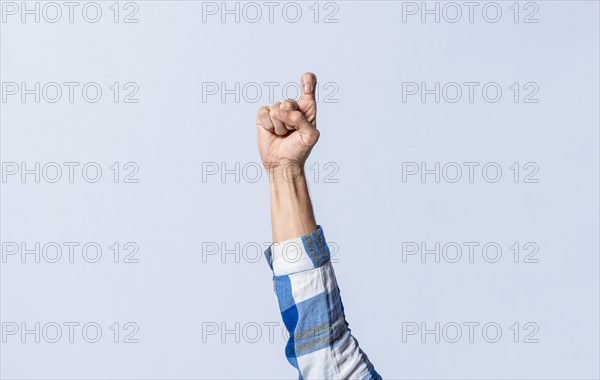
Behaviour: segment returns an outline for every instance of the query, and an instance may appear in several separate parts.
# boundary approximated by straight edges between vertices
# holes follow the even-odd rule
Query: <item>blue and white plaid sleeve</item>
[[[301,237],[274,244],[265,251],[265,256],[274,274],[274,289],[277,296],[284,323],[290,334],[285,351],[287,359],[299,372],[299,379],[381,379],[366,355],[359,347],[358,342],[352,335],[345,319],[344,310],[332,265],[330,261],[330,254],[321,226],[315,232]]]

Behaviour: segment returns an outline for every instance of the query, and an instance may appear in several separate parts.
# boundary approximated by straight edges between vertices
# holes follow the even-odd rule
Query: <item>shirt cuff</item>
[[[264,253],[266,259],[275,276],[281,276],[312,269],[320,267],[330,261],[330,252],[325,239],[321,226],[317,226],[317,230],[309,234],[296,238],[277,243],[273,243]]]

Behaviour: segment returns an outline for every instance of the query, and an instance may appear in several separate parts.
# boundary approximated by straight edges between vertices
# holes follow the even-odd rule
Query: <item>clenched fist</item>
[[[305,73],[301,78],[302,95],[299,101],[287,100],[283,103],[277,102],[270,107],[261,107],[257,114],[256,123],[258,131],[258,146],[263,164],[267,169],[275,166],[292,164],[302,168],[311,150],[319,138],[319,132],[316,127],[316,114],[317,110],[315,98],[316,76],[312,73]]]

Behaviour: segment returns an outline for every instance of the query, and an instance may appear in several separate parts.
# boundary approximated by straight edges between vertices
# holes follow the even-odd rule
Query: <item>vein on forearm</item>
[[[280,242],[308,234],[316,230],[317,226],[315,219],[311,201],[304,173],[300,172],[293,176],[293,178],[285,178],[280,175],[276,175],[272,176],[270,184],[271,196],[271,209],[273,240],[275,242]]]

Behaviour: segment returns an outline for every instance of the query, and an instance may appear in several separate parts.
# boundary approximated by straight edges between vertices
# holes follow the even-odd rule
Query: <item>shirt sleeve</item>
[[[358,342],[352,335],[345,318],[343,307],[333,268],[330,261],[330,252],[320,225],[316,231],[304,236],[271,245],[264,253],[267,261],[273,272],[274,290],[277,296],[283,321],[290,335],[285,350],[286,358],[299,372],[299,379],[381,379],[366,355],[360,348]]]

